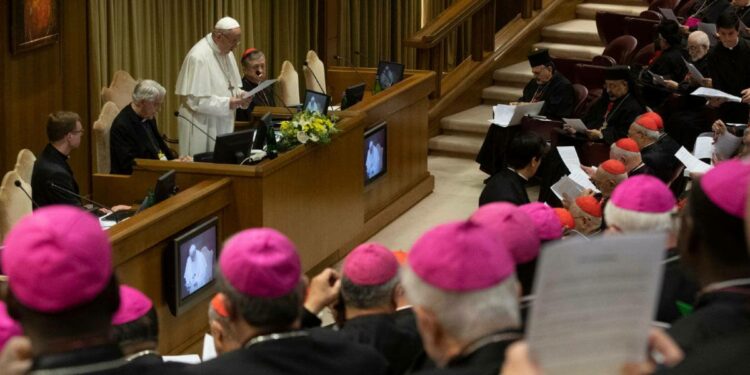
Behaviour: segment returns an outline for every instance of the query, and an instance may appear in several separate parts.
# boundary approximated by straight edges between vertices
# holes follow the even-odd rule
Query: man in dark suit
[[[502,169],[489,179],[480,196],[479,201],[479,206],[493,202],[504,201],[519,205],[530,202],[525,186],[527,181],[534,176],[547,149],[547,145],[539,135],[529,132],[522,132],[512,139],[506,156],[507,168]]]
[[[242,344],[242,348],[222,355],[215,359],[185,370],[186,374],[294,374],[317,375],[341,374],[384,375],[387,371],[387,362],[377,351],[367,346],[347,341],[337,333],[324,330],[300,331],[300,315],[303,305],[305,284],[302,279],[300,258],[292,242],[280,233],[270,228],[256,228],[240,232],[227,241],[220,255],[218,268],[219,290],[224,296],[223,302],[227,315],[227,326]]]
[[[136,86],[133,93],[133,101],[119,112],[113,121],[110,133],[110,144],[111,166],[110,174],[131,174],[135,158],[159,160],[171,160],[175,157],[159,134],[155,118],[163,102],[166,91],[160,84],[152,80],[142,80]]]
[[[535,52],[528,56],[528,60],[531,67],[534,78],[528,82],[523,91],[523,96],[519,98],[519,102],[530,103],[544,101],[544,105],[540,113],[540,115],[558,119],[565,117],[569,117],[573,112],[575,103],[575,93],[571,83],[567,78],[557,71],[547,49],[543,49]]]
[[[49,142],[36,161],[33,168],[31,185],[33,198],[39,207],[56,204],[64,204],[82,206],[78,198],[57,188],[53,188],[53,184],[76,194],[80,192],[72,170],[67,162],[71,152],[79,146],[84,132],[79,115],[73,112],[59,111],[49,115],[47,126],[47,134]]]

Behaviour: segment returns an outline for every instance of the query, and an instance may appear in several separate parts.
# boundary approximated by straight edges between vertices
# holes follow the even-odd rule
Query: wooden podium
[[[272,227],[284,233],[297,245],[305,272],[311,274],[340,260],[355,246],[370,237],[430,193],[434,187],[434,179],[427,169],[428,95],[434,90],[434,72],[406,71],[404,80],[377,95],[367,95],[363,101],[339,113],[340,119],[337,125],[340,130],[329,144],[300,146],[253,166],[137,160],[132,176],[97,174],[93,176],[93,198],[108,205],[139,201],[148,189],[152,189],[159,176],[172,168],[177,171],[176,184],[184,191],[112,228],[110,232],[114,245],[115,268],[122,281],[144,290],[156,303],[163,329],[160,346],[162,353],[196,353],[207,324],[205,302],[183,315],[174,318],[168,311],[163,294],[162,258],[171,238],[186,228],[210,216],[219,216],[221,240],[242,229],[254,227]],[[387,125],[387,173],[367,186],[364,182],[364,132],[384,121]],[[329,85],[337,90],[366,79],[368,84],[374,79],[374,69],[361,69],[331,68],[328,73]]]

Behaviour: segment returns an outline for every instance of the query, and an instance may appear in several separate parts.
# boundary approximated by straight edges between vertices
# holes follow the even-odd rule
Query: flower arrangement
[[[290,121],[282,121],[280,127],[282,137],[281,141],[287,149],[297,144],[318,143],[329,143],[333,134],[339,130],[335,127],[336,118],[332,116],[330,118],[318,112],[301,111],[295,114]]]

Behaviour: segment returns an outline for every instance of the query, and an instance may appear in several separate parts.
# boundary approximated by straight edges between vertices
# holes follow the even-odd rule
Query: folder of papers
[[[493,107],[493,115],[492,124],[504,127],[515,125],[519,125],[524,116],[535,116],[539,114],[544,104],[544,101],[517,105],[511,105],[499,104]]]

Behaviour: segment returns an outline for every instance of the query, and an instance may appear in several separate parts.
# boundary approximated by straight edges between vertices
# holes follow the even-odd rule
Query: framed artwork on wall
[[[12,53],[19,53],[34,49],[43,46],[56,43],[60,37],[60,0],[11,0],[11,23],[10,21],[11,49]]]

